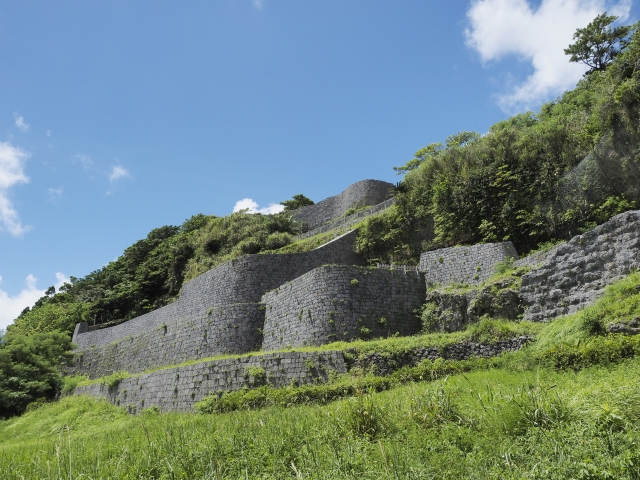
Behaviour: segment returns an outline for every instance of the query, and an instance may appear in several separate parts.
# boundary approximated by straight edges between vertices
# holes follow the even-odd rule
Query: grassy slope
[[[360,396],[325,406],[278,407],[216,415],[156,414],[152,411],[132,417],[104,402],[83,398],[67,398],[0,425],[0,477],[5,478],[131,478],[282,478],[299,474],[298,478],[636,478],[640,473],[640,433],[635,427],[640,411],[640,361],[632,360],[611,368],[597,367],[570,374],[548,370],[518,372],[505,369],[474,372],[426,384],[415,383],[377,394]]]
[[[609,288],[600,302],[578,314],[539,327],[537,345],[503,357],[496,368],[446,376],[430,382],[428,377],[379,393],[360,391],[354,397],[324,405],[274,407],[212,415],[188,414],[159,414],[150,409],[135,417],[105,402],[82,397],[66,398],[0,424],[0,478],[280,478],[292,476],[299,478],[640,478],[640,432],[636,426],[640,416],[640,342],[634,337],[594,335],[605,322],[630,320],[640,313],[640,274],[634,274]],[[577,371],[554,368],[557,358],[568,358]],[[622,344],[632,346],[631,350],[615,349]],[[600,353],[595,358],[588,355],[594,350]]]

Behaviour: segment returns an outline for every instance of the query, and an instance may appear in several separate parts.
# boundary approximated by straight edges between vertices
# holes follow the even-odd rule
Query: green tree
[[[443,148],[443,144],[438,142],[436,143],[432,143],[427,146],[420,149],[414,154],[414,158],[408,161],[405,165],[392,168],[400,175],[416,169],[423,163],[427,160],[436,156]]]
[[[31,336],[13,335],[7,335],[6,341],[0,348],[0,418],[6,418],[23,413],[29,403],[42,399],[51,400],[55,398],[60,391],[62,380],[58,367],[68,361],[71,355],[71,342],[69,336],[59,332],[49,332],[36,334]]]
[[[564,50],[565,54],[571,55],[570,62],[583,63],[590,67],[589,74],[595,71],[603,71],[629,43],[628,35],[634,30],[634,26],[620,26],[613,28],[609,26],[619,17],[615,16],[607,16],[606,12],[599,15],[584,28],[577,29],[572,38],[577,41]]]
[[[301,194],[295,194],[292,199],[281,202],[279,203],[285,207],[284,211],[292,211],[305,206],[314,205],[313,201],[307,197]]]

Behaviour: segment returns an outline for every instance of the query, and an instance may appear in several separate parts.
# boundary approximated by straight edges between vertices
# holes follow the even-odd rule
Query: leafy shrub
[[[268,250],[275,250],[281,248],[290,244],[292,239],[291,234],[284,232],[277,232],[271,234],[266,238],[265,243],[265,248]]]

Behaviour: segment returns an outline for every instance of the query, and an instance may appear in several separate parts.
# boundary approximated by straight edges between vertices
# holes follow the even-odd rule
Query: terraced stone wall
[[[78,324],[72,340],[83,350],[93,345],[97,346],[106,345],[131,335],[135,336],[143,332],[150,332],[164,324],[170,323],[180,319],[195,320],[201,312],[215,305],[223,305],[239,303],[258,303],[264,293],[323,264],[344,264],[355,265],[362,264],[363,260],[352,251],[356,234],[354,230],[314,250],[302,253],[275,255],[249,255],[224,263],[201,275],[184,285],[179,299],[174,303],[116,326],[87,332],[87,324]]]
[[[437,284],[444,285],[452,283],[465,283],[471,285],[479,284],[490,278],[495,272],[497,265],[510,257],[517,260],[518,254],[510,241],[492,244],[481,244],[470,246],[464,246],[441,249],[427,252],[421,254],[419,268],[424,273],[427,284]]]
[[[196,402],[200,401],[207,394],[255,387],[266,384],[281,387],[295,383],[300,384],[326,382],[333,372],[338,374],[347,373],[342,351],[328,351],[326,352],[286,352],[209,361],[178,367],[166,369],[123,379],[116,385],[111,387],[98,383],[76,388],[73,395],[88,395],[98,398],[106,398],[113,404],[128,407],[130,412],[134,413],[152,406],[158,406],[163,411],[192,411]]]
[[[590,231],[572,238],[568,243],[562,244],[552,251],[543,264],[531,272],[523,276],[520,296],[526,307],[524,319],[535,321],[549,321],[559,316],[573,313],[595,302],[602,294],[606,286],[640,268],[640,211],[630,211],[614,217],[607,222]]]
[[[304,224],[307,230],[312,229],[341,216],[351,208],[356,208],[377,205],[390,198],[393,194],[394,185],[390,183],[382,181],[369,179],[357,182],[349,186],[346,190],[339,194],[321,201],[314,205],[303,207],[292,212],[293,219]]]
[[[262,329],[264,322],[264,305],[257,303],[251,304],[234,304],[211,307],[187,318],[178,318],[150,329],[145,329],[119,339],[106,345],[94,346],[82,350],[74,355],[74,363],[67,373],[73,375],[79,374],[96,378],[120,371],[135,373],[162,366],[179,364],[189,360],[196,360],[222,354],[241,354],[259,350],[262,342]]]
[[[414,312],[424,301],[426,291],[423,276],[418,272],[408,272],[366,268],[362,267],[332,265],[318,268],[264,295],[262,301],[266,305],[263,350],[271,350],[309,345],[317,346],[339,340],[365,339],[391,336],[395,334],[412,335],[419,331],[419,321]]]

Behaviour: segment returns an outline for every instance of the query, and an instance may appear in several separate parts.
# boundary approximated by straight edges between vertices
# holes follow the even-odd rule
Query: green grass
[[[640,360],[632,359],[611,367],[592,367],[573,374],[541,368],[522,372],[507,367],[446,377],[433,382],[416,382],[379,393],[360,391],[355,397],[325,405],[278,407],[213,415],[183,414],[159,414],[152,409],[133,417],[103,401],[76,396],[52,403],[0,424],[0,477],[4,479],[35,478],[316,478],[447,478],[634,479],[640,477],[640,433],[636,426],[640,416]]]
[[[383,478],[486,479],[490,478],[575,479],[640,479],[640,336],[606,335],[602,327],[609,321],[623,322],[637,317],[640,310],[640,274],[635,273],[608,288],[601,300],[583,311],[545,325],[486,320],[461,333],[346,343],[353,355],[362,356],[374,351],[392,354],[420,346],[425,339],[443,345],[454,339],[493,340],[510,337],[526,328],[539,339],[531,347],[490,359],[424,362],[414,367],[404,367],[387,377],[343,376],[328,384],[276,389],[267,387],[228,393],[203,404],[202,411],[216,414],[161,414],[153,407],[133,416],[109,403],[85,397],[66,397],[55,403],[34,405],[23,416],[0,422],[0,478],[152,478],[156,479],[227,478]]]

